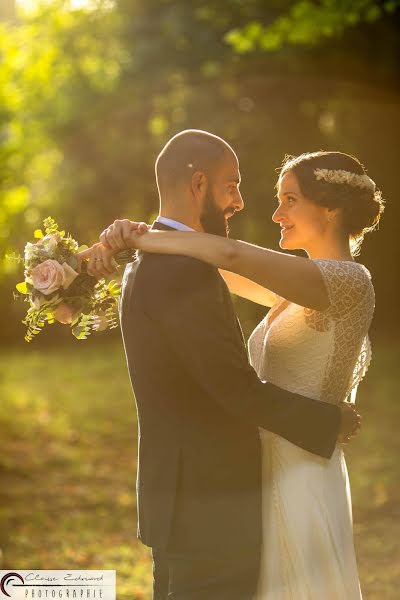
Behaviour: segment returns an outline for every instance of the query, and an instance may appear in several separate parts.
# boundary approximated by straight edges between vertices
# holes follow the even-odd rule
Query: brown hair
[[[381,193],[376,187],[372,188],[357,187],[346,183],[335,183],[315,178],[314,169],[342,170],[361,175],[366,175],[366,171],[358,159],[350,155],[339,152],[332,152],[320,151],[311,153],[305,153],[299,156],[286,156],[279,171],[279,178],[289,171],[293,171],[296,176],[303,195],[313,202],[323,207],[343,209],[343,227],[350,240],[351,254],[356,257],[359,253],[366,232],[372,231],[378,226],[380,217],[384,210],[384,201]]]

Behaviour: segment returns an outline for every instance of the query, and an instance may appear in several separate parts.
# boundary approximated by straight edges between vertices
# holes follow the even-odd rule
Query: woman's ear
[[[334,207],[336,208],[327,208],[327,213],[328,221],[331,222],[336,221],[334,220],[339,221],[340,217],[341,217],[342,209],[338,207]]]
[[[191,186],[192,192],[196,199],[202,199],[205,195],[208,185],[208,179],[206,175],[201,171],[197,171],[192,175]]]

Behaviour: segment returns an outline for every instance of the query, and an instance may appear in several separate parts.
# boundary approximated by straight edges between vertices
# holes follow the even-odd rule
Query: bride
[[[284,250],[304,249],[308,259],[205,233],[148,230],[146,225],[125,220],[116,222],[104,231],[90,258],[88,270],[100,276],[108,273],[101,260],[110,267],[109,257],[124,245],[148,252],[191,256],[218,267],[232,292],[252,301],[272,308],[254,331],[249,340],[250,359],[259,377],[288,390],[316,399],[339,403],[347,398],[354,402],[358,384],[367,370],[371,356],[368,332],[374,312],[375,297],[370,274],[365,266],[355,261],[365,234],[375,229],[385,206],[380,193],[358,160],[344,153],[323,151],[285,158],[277,184],[278,205],[271,219],[281,227],[280,248]],[[263,548],[256,600],[359,600],[361,596],[353,541],[351,497],[343,448],[338,444],[330,461],[318,457],[265,430],[260,430],[263,450]],[[309,260],[313,262],[324,284],[324,296],[304,278],[304,268]]]

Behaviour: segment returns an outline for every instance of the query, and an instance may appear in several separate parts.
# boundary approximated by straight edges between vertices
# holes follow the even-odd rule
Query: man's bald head
[[[221,138],[205,131],[192,129],[180,132],[170,139],[159,154],[155,164],[156,178],[160,196],[183,186],[190,185],[193,173],[201,170],[208,178],[212,175],[228,154],[236,156],[232,148]]]

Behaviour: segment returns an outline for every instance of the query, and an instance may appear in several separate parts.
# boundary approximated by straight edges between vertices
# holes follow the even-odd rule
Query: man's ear
[[[208,179],[204,172],[200,171],[196,171],[192,176],[191,184],[191,188],[192,192],[196,199],[202,199],[207,191],[208,183]]]

